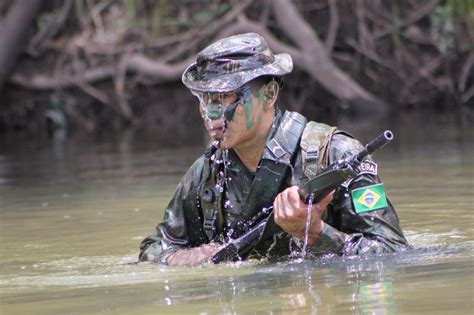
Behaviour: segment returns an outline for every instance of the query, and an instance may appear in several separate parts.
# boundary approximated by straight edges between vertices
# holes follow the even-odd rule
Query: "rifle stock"
[[[312,179],[299,188],[298,192],[301,199],[307,204],[311,195],[313,195],[313,202],[316,203],[347,180],[358,175],[357,166],[370,154],[376,151],[393,139],[393,133],[387,129],[367,144],[360,152],[345,159],[337,161],[327,167],[323,172]],[[246,255],[262,241],[266,240],[277,231],[281,229],[273,222],[273,214],[272,207],[261,210],[269,214],[240,237],[229,242],[211,257],[211,261],[217,264],[224,261],[241,259]]]

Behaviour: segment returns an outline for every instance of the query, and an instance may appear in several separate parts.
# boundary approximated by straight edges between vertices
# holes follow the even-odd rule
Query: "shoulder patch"
[[[375,184],[377,185],[366,186],[361,188],[355,189],[351,192],[352,199],[356,212],[357,213],[361,213],[375,210],[387,207],[387,201],[385,193],[383,184]]]
[[[378,168],[377,164],[371,161],[365,161],[361,162],[358,168],[359,174],[368,174],[377,175],[377,168]]]

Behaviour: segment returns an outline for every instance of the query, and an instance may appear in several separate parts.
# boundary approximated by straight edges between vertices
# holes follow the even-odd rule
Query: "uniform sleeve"
[[[198,189],[201,179],[204,162],[204,157],[201,157],[194,163],[180,181],[172,198],[166,207],[163,221],[156,226],[156,233],[145,238],[141,243],[140,248],[139,261],[152,261],[160,263],[164,263],[167,257],[179,249],[198,246],[207,242],[207,237],[204,232],[200,212],[196,204]]]
[[[332,201],[328,208],[327,216],[324,220],[325,224],[319,238],[311,247],[311,251],[319,253],[326,252],[332,252],[341,255],[354,255],[368,253],[380,253],[406,250],[409,246],[400,227],[398,217],[395,210],[387,196],[387,206],[379,209],[365,212],[357,213],[350,193],[355,189],[382,183],[380,177],[372,169],[372,172],[363,172],[357,177],[345,185],[340,186],[336,191]],[[345,134],[334,134],[330,149],[330,163],[360,151],[363,147],[359,142]],[[373,162],[370,157],[366,161]]]

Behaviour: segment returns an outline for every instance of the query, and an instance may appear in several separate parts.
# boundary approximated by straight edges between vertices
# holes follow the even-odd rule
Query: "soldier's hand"
[[[171,266],[196,266],[208,262],[210,258],[222,245],[213,243],[215,244],[204,244],[200,246],[192,248],[179,250],[169,256],[166,260],[167,264]]]
[[[274,201],[274,217],[275,223],[279,225],[284,231],[297,238],[303,240],[305,235],[307,212],[308,205],[306,204],[300,199],[297,186],[293,186],[286,189],[277,196]],[[318,238],[323,228],[324,222],[320,219],[326,210],[328,205],[332,199],[334,192],[334,190],[317,203],[312,205],[311,216],[308,238],[308,244],[313,244]]]

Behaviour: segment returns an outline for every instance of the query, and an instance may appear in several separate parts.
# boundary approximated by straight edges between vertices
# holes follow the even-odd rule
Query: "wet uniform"
[[[165,263],[168,256],[179,249],[194,247],[214,241],[228,241],[229,234],[235,237],[235,223],[241,221],[244,212],[248,211],[245,206],[257,175],[247,169],[232,150],[224,151],[216,149],[198,158],[183,177],[165,211],[164,221],[156,226],[156,234],[145,239],[141,242],[139,259]],[[340,255],[352,255],[366,253],[380,253],[406,250],[409,246],[399,225],[398,217],[392,205],[382,192],[375,190],[382,186],[375,163],[369,157],[357,177],[338,187],[323,219],[324,227],[317,241],[306,249],[312,254],[333,253]],[[319,166],[311,164],[306,147],[313,141],[311,132],[304,134],[299,141],[291,161],[291,173],[283,179],[283,184],[279,191],[294,184],[301,184],[322,171],[329,164],[359,151],[364,147],[349,135],[334,128],[328,133],[326,146],[318,142],[319,161],[323,164]],[[259,245],[259,250],[253,254],[271,256],[287,256],[296,244],[286,232],[280,232],[270,241]],[[276,138],[281,127],[282,115],[277,111],[272,128],[267,139],[267,146]],[[323,125],[310,122],[317,128]],[[365,203],[365,209],[361,210],[364,206],[357,203]],[[259,209],[252,209],[254,215]],[[249,217],[250,213],[245,213],[245,218]],[[276,197],[277,191],[271,199]],[[310,172],[312,167],[314,174]]]

